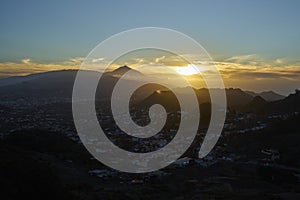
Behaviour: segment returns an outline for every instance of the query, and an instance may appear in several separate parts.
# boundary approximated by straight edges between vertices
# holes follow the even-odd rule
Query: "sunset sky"
[[[170,28],[186,34],[198,41],[209,53],[223,76],[226,87],[239,87],[243,89],[256,91],[273,90],[282,94],[287,94],[300,87],[300,28],[299,24],[300,14],[300,1],[295,0],[279,1],[258,0],[248,1],[237,1],[233,0],[227,1],[137,1],[133,0],[127,1],[48,1],[26,1],[4,0],[0,2],[0,78],[61,69],[77,69],[84,58],[97,44],[114,34],[133,28],[150,26]],[[176,65],[186,67],[187,63],[181,63],[173,56],[158,55],[146,61],[163,65]],[[134,59],[126,61],[128,66],[134,66],[146,62],[137,57]],[[109,61],[105,58],[99,58],[95,63],[104,64]]]

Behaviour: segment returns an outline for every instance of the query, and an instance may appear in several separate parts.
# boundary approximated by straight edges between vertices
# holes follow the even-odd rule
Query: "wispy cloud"
[[[25,64],[30,64],[31,59],[27,58],[28,59],[22,59],[21,62]]]
[[[43,63],[35,62],[28,58],[24,59],[23,59],[19,62],[4,62],[0,63],[0,77],[15,76],[20,76],[29,74],[33,73],[37,73],[55,70],[72,69],[78,69],[80,65],[82,58],[73,58],[63,62],[55,63]]]
[[[192,61],[202,68],[202,73],[210,74],[210,67],[214,64],[218,69],[222,75],[226,87],[241,87],[247,89],[259,90],[268,89],[272,89],[286,93],[285,90],[292,90],[300,87],[300,62],[296,60],[292,60],[288,58],[283,58],[267,59],[255,54],[251,54],[247,55],[242,55],[234,56],[213,62],[209,62],[201,60],[194,60]],[[79,69],[79,68],[84,59],[88,70],[103,70],[111,61],[104,58],[95,58],[88,60],[82,57],[75,57],[62,62],[45,63],[37,62],[29,58],[25,58],[17,62],[4,62],[0,63],[0,77],[27,75],[27,74],[43,72],[55,70],[72,69]],[[173,55],[159,55],[161,56],[149,57],[133,57],[126,59],[117,60],[111,64],[111,70],[123,65],[127,65],[133,68],[144,65],[148,65],[151,69],[148,71],[154,74],[163,74],[165,66],[174,67],[186,66],[190,64],[179,56]],[[189,77],[196,83],[202,82],[196,77]]]
[[[225,62],[230,62],[244,64],[254,64],[254,65],[261,61],[262,59],[261,57],[255,54],[250,54],[248,55],[241,55],[235,56],[225,59]]]
[[[96,59],[92,59],[92,63],[98,63],[104,61],[104,58],[94,58]]]
[[[226,59],[215,62],[217,66],[223,77],[226,87],[238,87],[250,90],[262,91],[265,90],[273,90],[283,94],[287,94],[295,89],[300,87],[300,62],[296,60],[292,60],[288,58],[283,58],[267,59],[253,54],[253,55],[236,56]]]
[[[292,61],[286,58],[277,58],[272,60],[268,60],[254,54],[250,55],[235,56],[221,61],[215,62],[219,69],[226,78],[233,79],[251,78],[252,80],[271,79],[286,79],[290,80],[299,81],[300,79],[300,63],[297,61]]]
[[[163,57],[159,57],[155,59],[155,63],[161,63],[159,62],[166,58],[166,56],[161,56]]]

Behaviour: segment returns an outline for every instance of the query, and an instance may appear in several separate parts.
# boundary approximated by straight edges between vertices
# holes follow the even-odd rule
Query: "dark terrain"
[[[196,157],[210,119],[210,101],[207,89],[195,89],[201,111],[202,118],[196,139],[191,147],[178,161],[163,169],[156,172],[141,174],[131,174],[115,171],[103,165],[94,159],[79,141],[73,121],[71,103],[72,85],[77,71],[58,71],[24,77],[11,78],[0,81],[0,183],[1,199],[146,199],[300,199],[300,149],[299,145],[300,137],[299,128],[300,114],[300,94],[298,90],[286,97],[277,94],[273,92],[255,93],[238,89],[226,89],[228,104],[228,110],[222,136],[213,150],[208,156],[201,160]],[[157,93],[162,87],[150,85],[136,93],[137,97],[133,103],[131,112],[137,116],[138,123],[148,123],[147,108],[155,103],[159,103],[166,106],[170,113],[176,113],[178,107],[171,92],[167,90]],[[109,72],[103,81],[107,86],[106,91],[99,91],[96,106],[99,112],[110,110],[103,103],[109,97],[110,90],[117,81],[114,75],[119,75],[129,69],[123,67],[117,71]],[[122,136],[125,142],[118,137],[110,139],[128,150],[140,152],[161,148],[156,140],[148,146],[143,143],[140,144]],[[177,124],[178,116],[171,116],[159,139],[168,141],[172,139],[169,125]],[[115,126],[108,111],[105,122],[108,132],[121,133]],[[140,111],[142,107],[146,108],[144,112]],[[94,72],[86,72],[94,76]]]

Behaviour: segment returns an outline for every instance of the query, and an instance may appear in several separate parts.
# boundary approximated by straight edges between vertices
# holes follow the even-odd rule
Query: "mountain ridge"
[[[267,91],[265,91],[257,93],[258,92],[248,91],[244,91],[254,97],[256,96],[260,96],[261,97],[267,101],[274,101],[284,99],[286,96],[279,94],[271,90]]]
[[[63,98],[69,101],[71,101],[73,85],[78,70],[60,70],[58,71],[52,71],[18,77],[9,77],[0,80],[0,101],[7,101],[5,102],[15,101],[19,99],[38,99],[42,97],[47,99],[56,98]],[[249,104],[254,99],[253,94],[248,93],[252,91],[244,91],[239,88],[225,88],[229,107]],[[104,79],[103,86],[110,88],[104,94],[100,93],[99,97],[109,98],[109,92],[113,89],[112,85],[116,83],[118,79],[112,75],[117,74],[125,73],[129,70],[134,70],[134,73],[142,74],[140,72],[125,65],[110,72],[105,72],[107,78]],[[199,100],[199,103],[206,103],[210,101],[209,92],[207,88],[203,88],[197,89],[193,88]],[[143,94],[143,97],[138,99],[141,100],[146,98],[157,90],[162,88],[153,87],[150,85],[138,94]],[[86,73],[90,76],[98,76],[100,72],[85,70]],[[182,92],[186,90],[183,88],[174,88]],[[263,94],[273,94],[273,91],[267,91]],[[216,88],[212,88],[212,90],[219,90]],[[128,80],[132,82],[136,80]]]

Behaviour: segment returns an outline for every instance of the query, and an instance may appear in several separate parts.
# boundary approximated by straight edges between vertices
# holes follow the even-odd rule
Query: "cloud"
[[[270,59],[254,54],[250,54],[248,55],[241,55],[233,56],[229,58],[219,61],[215,62],[222,74],[224,79],[239,80],[245,79],[242,81],[248,80],[249,82],[257,80],[287,80],[296,82],[300,80],[300,65],[299,61],[286,58],[280,58]]]
[[[23,59],[19,62],[4,62],[0,63],[0,77],[15,76],[21,76],[30,74],[56,70],[73,69],[78,69],[79,67],[81,58],[74,58],[63,62],[57,63],[42,63],[34,62],[30,59]]]
[[[163,57],[159,57],[155,59],[155,63],[161,63],[159,62],[166,58],[166,56],[161,56]]]
[[[92,63],[98,63],[104,61],[104,58],[94,58],[96,59],[92,59]]]
[[[210,72],[210,68],[213,64],[218,68],[224,80],[226,87],[241,87],[249,89],[257,89],[265,87],[267,89],[271,89],[272,85],[278,87],[282,87],[283,94],[288,85],[292,89],[299,88],[300,82],[300,62],[296,60],[292,60],[288,58],[283,58],[267,59],[252,53],[251,55],[243,55],[233,56],[229,58],[213,62],[202,60],[193,60],[196,64],[202,68],[202,73],[213,76]],[[83,61],[85,61],[88,70],[96,70],[100,71],[106,67],[112,61],[102,58],[95,58],[88,60],[82,57],[75,57],[62,62],[44,63],[36,62],[27,57],[17,62],[4,62],[0,63],[0,77],[17,76],[56,70],[73,69],[78,69]],[[148,65],[152,74],[164,74],[164,69],[166,66],[173,67],[187,66],[189,63],[180,56],[170,55],[156,56],[150,57],[129,57],[128,59],[118,60],[114,62],[110,65],[110,69],[114,69],[120,66],[125,65],[134,68],[139,66]],[[195,83],[199,82],[199,77],[190,77]]]
[[[245,64],[246,66],[246,64],[255,65],[260,65],[260,64],[263,60],[263,58],[255,54],[249,54],[247,55],[239,55],[228,58],[223,61],[233,63]]]
[[[30,64],[31,59],[27,58],[29,59],[22,59],[21,62],[25,64]]]
[[[85,58],[83,57],[77,57],[69,59],[70,62],[77,64],[82,63],[80,62],[84,61]]]
[[[256,54],[250,54],[246,55],[239,55],[230,57],[224,60],[227,61],[242,62],[251,60],[259,58]]]
[[[262,59],[258,61],[251,60],[258,56],[248,55],[247,56],[233,57],[224,61],[219,61],[214,63],[218,66],[218,68],[226,78],[235,79],[239,79],[246,78],[250,80],[273,79],[286,79],[290,80],[299,81],[300,79],[300,66],[298,62],[289,62],[285,59],[276,59],[269,61]]]
[[[180,66],[186,66],[190,63],[184,59],[180,56],[176,55],[168,55],[170,56],[165,56],[159,57],[155,59],[155,63],[160,64],[161,64],[172,67],[173,66],[177,67]]]
[[[278,59],[280,58],[274,60],[276,61],[273,61],[277,64],[283,64],[284,62],[284,60],[282,59]]]

